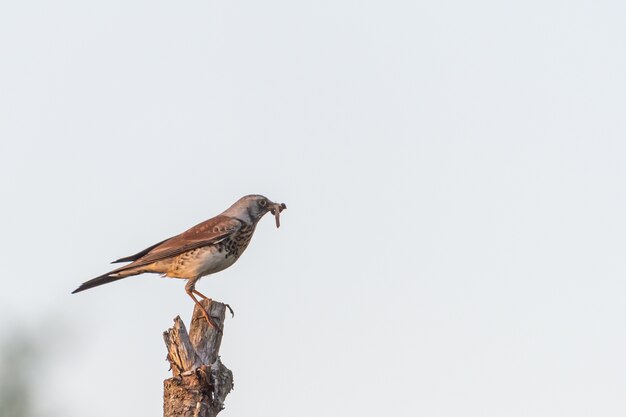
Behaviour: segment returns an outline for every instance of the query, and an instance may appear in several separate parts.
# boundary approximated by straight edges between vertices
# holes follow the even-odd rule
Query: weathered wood
[[[196,305],[192,317],[189,334],[179,316],[174,319],[174,326],[163,334],[168,353],[167,357],[174,377],[164,380],[164,417],[215,417],[222,409],[226,397],[233,387],[233,376],[231,371],[222,364],[219,356],[222,334],[209,325],[200,308]],[[220,302],[201,300],[202,304],[219,327],[223,329],[226,306]]]

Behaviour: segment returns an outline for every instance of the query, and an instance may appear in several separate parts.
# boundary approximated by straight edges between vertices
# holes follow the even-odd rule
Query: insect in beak
[[[277,204],[273,204],[271,209],[270,210],[271,214],[275,216],[276,226],[278,229],[280,226],[280,213],[287,208],[285,204],[283,203],[275,203]]]

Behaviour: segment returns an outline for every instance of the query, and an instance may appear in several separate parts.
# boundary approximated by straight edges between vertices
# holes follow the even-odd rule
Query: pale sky
[[[622,1],[313,1],[55,1],[9,1],[0,3],[0,185],[2,204],[0,251],[0,342],[19,327],[38,334],[46,365],[35,388],[41,414],[67,417],[156,416],[162,410],[162,381],[169,376],[162,334],[179,314],[188,322],[193,306],[180,281],[150,275],[131,278],[70,296],[79,283],[108,271],[110,261],[138,251],[221,212],[243,194],[260,193],[288,205],[278,231],[269,216],[261,222],[248,250],[232,268],[199,281],[198,290],[233,306],[236,318],[227,320],[221,357],[236,379],[222,416],[321,417],[432,417],[625,416],[626,379],[626,195],[626,4]]]

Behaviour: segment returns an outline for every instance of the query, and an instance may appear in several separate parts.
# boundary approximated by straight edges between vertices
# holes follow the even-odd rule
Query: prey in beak
[[[276,223],[276,227],[279,228],[280,226],[280,213],[287,208],[285,204],[286,203],[274,203],[270,205],[270,211],[272,215],[274,215]]]

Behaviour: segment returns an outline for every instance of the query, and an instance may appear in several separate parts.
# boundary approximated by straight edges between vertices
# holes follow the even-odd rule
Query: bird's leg
[[[210,316],[206,309],[202,305],[193,294],[195,291],[194,284],[191,280],[185,287],[187,293],[192,299],[200,308],[203,314],[207,320],[210,326],[215,329],[218,333],[222,334],[222,331],[212,318]],[[209,302],[211,302],[210,298]]]
[[[201,297],[204,299],[208,299],[209,301],[213,301],[212,300],[193,288],[192,292]],[[231,314],[232,317],[234,317],[234,312],[230,305],[228,304],[224,304]]]
[[[212,300],[210,298],[204,295],[198,291],[194,288],[192,291],[192,292],[201,297],[204,299]]]

